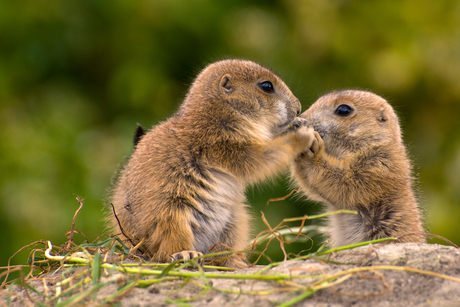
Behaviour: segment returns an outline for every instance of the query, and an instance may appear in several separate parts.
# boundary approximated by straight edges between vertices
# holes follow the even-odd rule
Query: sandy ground
[[[146,288],[133,288],[122,296],[120,306],[167,306],[176,299],[174,305],[187,304],[193,306],[232,306],[273,306],[287,302],[304,291],[292,292],[282,290],[288,288],[292,289],[293,283],[300,285],[310,285],[319,280],[315,275],[330,275],[356,268],[364,268],[365,271],[341,275],[334,286],[328,285],[293,306],[328,306],[332,307],[347,306],[370,306],[374,307],[399,306],[460,306],[460,283],[437,276],[429,276],[425,271],[442,274],[460,279],[460,249],[443,245],[407,243],[403,244],[389,244],[382,246],[367,246],[339,252],[326,256],[322,256],[322,260],[288,261],[268,270],[263,274],[286,274],[312,276],[311,278],[293,279],[287,282],[223,279],[207,279],[213,288],[201,295],[203,282],[197,279],[186,283],[182,280],[155,283]],[[19,306],[33,306],[39,302],[54,306],[55,302],[48,302],[37,294],[29,291],[29,295],[35,300],[35,304],[26,296],[24,287],[15,286],[8,291],[0,291],[0,305]],[[43,280],[31,280],[30,284],[41,291],[55,292],[55,282],[46,282],[46,289]],[[100,298],[106,297],[117,291],[117,286],[113,283],[98,290],[95,302],[101,302]],[[264,267],[259,266],[251,268],[238,270],[232,274],[254,274],[261,271]],[[91,299],[75,303],[71,306],[78,305],[97,306]],[[244,293],[226,293],[225,289]],[[190,302],[176,300],[193,298]],[[381,266],[392,266],[393,269],[385,268]],[[424,271],[414,273],[414,269]],[[268,291],[255,294],[258,291]],[[400,269],[394,270],[395,265]],[[369,267],[376,267],[372,271]],[[147,279],[155,277],[141,277]]]

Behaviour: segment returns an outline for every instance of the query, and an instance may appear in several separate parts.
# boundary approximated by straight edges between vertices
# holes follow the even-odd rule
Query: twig
[[[273,202],[282,201],[290,197],[292,194],[297,193],[300,191],[293,189],[295,190],[293,190],[287,195],[283,197],[276,198],[272,198],[268,200],[266,205],[268,206],[270,202]]]
[[[139,245],[134,243],[132,238],[124,231],[124,229],[121,224],[120,220],[119,220],[117,215],[116,212],[114,205],[111,202],[110,206],[111,205],[114,216],[121,231],[123,235],[124,236],[128,239],[132,246],[136,246]],[[139,248],[138,246],[136,249]]]
[[[11,256],[8,261],[7,265],[7,269],[6,276],[1,285],[0,284],[0,288],[2,288],[5,286],[9,276],[9,273],[14,271],[16,270],[10,270],[11,266],[11,261],[13,257],[23,250],[27,248],[36,244],[44,244],[46,247],[46,241],[40,240],[41,241],[36,241],[32,243],[22,247]]]
[[[81,210],[83,206],[84,200],[77,195],[76,198],[79,205],[79,207],[76,211],[73,218],[69,235],[66,237],[70,240],[67,243],[66,250],[70,250],[71,249],[71,245],[74,244],[74,234],[76,219],[77,216]]]

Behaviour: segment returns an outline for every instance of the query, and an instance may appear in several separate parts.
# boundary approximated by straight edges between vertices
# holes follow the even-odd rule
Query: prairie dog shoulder
[[[307,119],[316,132],[316,138],[311,151],[307,151],[296,158],[292,168],[294,178],[308,197],[324,203],[329,210],[349,209],[358,211],[357,215],[340,214],[332,216],[330,220],[331,240],[336,247],[364,241],[392,236],[399,238],[398,242],[425,242],[421,235],[408,235],[423,232],[420,211],[412,188],[413,182],[410,163],[402,140],[398,117],[391,106],[383,98],[370,92],[353,90],[347,90],[328,94],[319,98],[301,117]]]
[[[145,133],[138,131],[135,141],[135,150],[130,160],[123,170],[114,190],[112,201],[120,224],[133,245],[145,239],[140,250],[155,260],[165,261],[184,251],[192,251],[205,254],[215,245],[220,243],[235,250],[241,250],[246,247],[250,230],[250,220],[245,203],[244,191],[247,185],[264,179],[287,167],[292,159],[311,145],[314,139],[313,130],[308,127],[305,120],[297,118],[301,108],[299,101],[279,77],[268,69],[254,62],[242,60],[225,60],[208,65],[194,81],[177,113]],[[121,232],[114,217],[109,217],[116,232]]]

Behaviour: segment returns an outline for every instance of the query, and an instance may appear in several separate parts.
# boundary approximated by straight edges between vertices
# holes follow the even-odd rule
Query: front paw
[[[173,254],[170,259],[170,262],[177,261],[181,261],[181,260],[185,261],[190,260],[197,257],[203,256],[203,254],[201,252],[185,250],[186,251],[183,251],[176,253]],[[198,259],[200,260],[197,262],[201,263],[202,259]]]
[[[302,155],[303,157],[307,157],[311,159],[315,158],[321,155],[324,150],[324,142],[318,132],[314,131],[314,139],[307,151],[305,151]]]
[[[289,130],[292,131],[296,131],[300,128],[306,126],[304,127],[309,127],[308,122],[307,120],[299,117],[296,117],[289,125]]]

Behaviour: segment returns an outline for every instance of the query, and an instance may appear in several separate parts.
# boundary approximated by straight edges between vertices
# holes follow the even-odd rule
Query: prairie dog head
[[[192,108],[201,112],[219,110],[220,118],[233,117],[234,113],[245,118],[252,123],[263,126],[267,132],[275,135],[286,130],[292,121],[301,112],[301,104],[282,80],[274,73],[268,69],[256,63],[245,60],[231,59],[213,63],[204,69],[195,80],[182,106],[182,111],[186,112]]]
[[[324,141],[326,151],[330,154],[340,158],[368,147],[389,144],[402,144],[401,135],[398,118],[391,106],[381,97],[368,91],[348,90],[343,91],[333,92],[321,97],[306,111],[299,117],[307,119],[310,124],[319,134]]]

